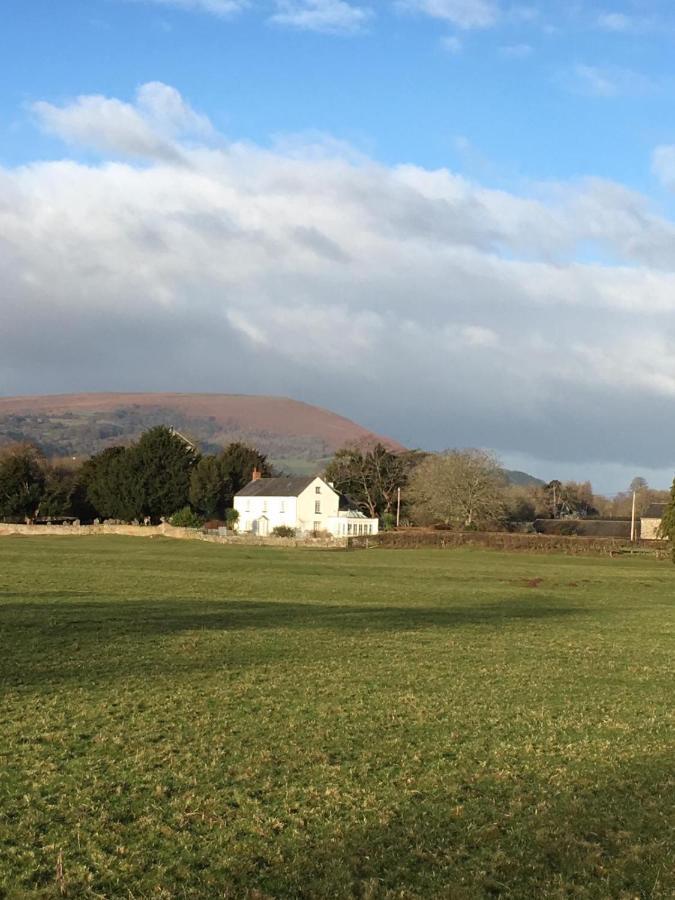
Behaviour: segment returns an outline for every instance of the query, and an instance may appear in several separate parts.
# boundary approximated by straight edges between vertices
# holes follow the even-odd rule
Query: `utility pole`
[[[633,491],[632,502],[631,527],[631,543],[635,542],[636,538],[636,491]]]
[[[396,524],[397,529],[400,523],[400,512],[401,494],[401,490],[399,486],[397,489],[397,501]]]

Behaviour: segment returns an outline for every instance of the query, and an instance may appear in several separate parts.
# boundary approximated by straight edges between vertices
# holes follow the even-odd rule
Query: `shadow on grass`
[[[111,641],[121,635],[155,636],[195,630],[312,629],[404,631],[426,628],[454,628],[477,625],[495,626],[525,620],[557,619],[587,614],[582,607],[564,606],[539,594],[535,600],[509,600],[474,605],[422,606],[384,605],[365,602],[340,604],[315,602],[310,603],[252,600],[179,600],[71,601],[61,592],[27,592],[27,600],[10,602],[0,602],[0,620],[4,634],[11,641],[13,632],[55,635],[63,631],[76,630],[80,639],[105,632]]]
[[[508,781],[475,774],[444,795],[426,796],[422,793],[395,808],[378,811],[385,824],[367,824],[342,834],[327,835],[300,851],[285,845],[281,864],[278,853],[260,854],[253,865],[247,860],[235,877],[241,889],[255,887],[272,896],[299,897],[333,896],[378,898],[409,897],[481,898],[493,896],[519,898],[578,896],[588,898],[626,897],[669,898],[675,896],[675,832],[671,801],[675,784],[673,759],[658,757],[581,773],[577,764],[566,772],[566,781],[552,786],[541,772],[539,780],[521,774]]]
[[[33,684],[120,677],[141,672],[160,674],[189,670],[205,672],[226,666],[237,667],[280,659],[289,653],[288,632],[330,632],[356,638],[428,630],[454,630],[469,627],[499,628],[525,621],[553,621],[586,614],[584,609],[558,605],[539,594],[536,599],[466,606],[415,606],[302,603],[247,600],[157,600],[99,601],[66,599],[58,592],[32,592],[25,602],[0,601],[0,669],[6,684]],[[215,639],[177,656],[161,640],[185,634],[198,639],[211,634]],[[265,639],[231,643],[226,635],[248,633]],[[310,652],[310,644],[295,644],[294,653]]]
[[[120,825],[112,818],[113,837],[109,839],[104,829],[89,830],[86,817],[81,828],[90,841],[80,850],[80,826],[65,839],[56,826],[51,848],[42,839],[30,865],[41,866],[46,896],[122,896],[153,896],[255,900],[263,898],[393,900],[397,898],[439,898],[461,900],[496,897],[524,900],[635,898],[670,900],[675,890],[672,796],[675,786],[672,760],[665,755],[593,766],[591,760],[571,763],[564,771],[550,763],[504,777],[488,773],[476,764],[470,772],[448,769],[429,791],[406,789],[395,799],[387,785],[373,784],[369,808],[353,807],[350,787],[341,795],[337,786],[320,799],[311,786],[286,810],[261,795],[254,828],[246,810],[237,818],[238,805],[229,804],[226,790],[214,798],[215,808],[229,812],[214,822],[192,818],[178,828],[170,805],[159,805],[156,796]],[[54,881],[54,844],[63,848],[68,891]],[[111,850],[117,841],[132,851],[122,861]],[[35,885],[33,871],[22,883]],[[21,840],[11,835],[7,845]]]

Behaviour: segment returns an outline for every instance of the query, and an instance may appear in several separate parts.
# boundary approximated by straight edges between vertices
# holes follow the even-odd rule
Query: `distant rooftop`
[[[237,497],[269,496],[274,497],[297,497],[314,481],[317,476],[287,476],[279,477],[261,478],[250,482],[237,493]]]
[[[664,503],[654,503],[649,506],[643,514],[641,518],[662,519],[665,513],[668,504]]]

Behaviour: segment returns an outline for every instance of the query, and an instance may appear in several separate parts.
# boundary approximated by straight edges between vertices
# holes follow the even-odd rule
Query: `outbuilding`
[[[649,506],[641,517],[640,528],[640,538],[643,540],[656,540],[660,539],[660,529],[663,517],[667,508],[667,504],[663,503],[654,503]]]

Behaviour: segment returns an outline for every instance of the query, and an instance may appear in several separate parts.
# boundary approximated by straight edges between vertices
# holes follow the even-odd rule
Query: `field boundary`
[[[157,526],[121,525],[104,524],[94,525],[42,525],[8,524],[0,523],[0,537],[21,536],[29,537],[42,536],[75,536],[114,535],[131,537],[152,538],[164,537],[182,540],[196,540],[211,543],[244,546],[267,546],[280,548],[345,549],[347,545],[346,539],[305,538],[259,537],[248,535],[228,535],[208,534],[199,529],[182,528],[163,523]]]
[[[391,549],[443,549],[447,550],[470,547],[525,553],[544,554],[558,553],[583,556],[609,556],[632,555],[649,556],[659,559],[670,559],[672,546],[666,541],[640,541],[631,543],[625,539],[535,534],[518,534],[494,532],[456,532],[427,529],[408,529],[346,539],[259,537],[251,535],[230,535],[210,534],[199,529],[181,528],[165,523],[155,526],[112,524],[84,525],[33,525],[0,523],[0,537],[23,536],[80,536],[111,535],[146,538],[164,537],[181,540],[192,540],[225,545],[342,550]]]
[[[473,546],[488,549],[541,554],[560,553],[569,555],[614,556],[630,554],[655,557],[661,559],[670,558],[671,547],[668,541],[640,541],[633,543],[624,539],[534,534],[518,534],[495,532],[456,532],[427,529],[407,529],[398,531],[382,532],[376,536],[351,537],[348,544],[350,549],[368,549],[377,547],[383,549],[454,549]]]

